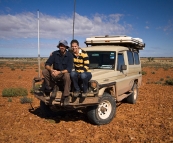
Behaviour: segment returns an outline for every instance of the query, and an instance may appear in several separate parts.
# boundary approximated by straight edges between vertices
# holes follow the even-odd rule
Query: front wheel
[[[88,107],[87,115],[89,120],[94,124],[99,125],[107,124],[114,118],[116,110],[116,104],[115,100],[110,94],[106,93],[104,93],[100,100],[100,101],[99,105],[93,106]]]

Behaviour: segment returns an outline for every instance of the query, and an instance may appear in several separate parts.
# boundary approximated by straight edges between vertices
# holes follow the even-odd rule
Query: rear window
[[[139,55],[137,52],[134,52],[134,56],[135,62],[136,65],[140,64]]]
[[[134,65],[134,61],[133,54],[131,51],[127,51],[128,59],[129,66],[130,65]]]

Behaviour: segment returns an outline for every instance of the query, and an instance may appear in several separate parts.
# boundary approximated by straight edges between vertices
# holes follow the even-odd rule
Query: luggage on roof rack
[[[112,36],[107,35],[103,36],[96,36],[88,38],[87,37],[85,43],[88,47],[88,45],[94,46],[107,45],[114,45],[125,46],[131,48],[137,48],[135,49],[143,50],[145,46],[145,44],[142,39],[138,38],[133,38],[129,36],[123,35],[118,35]]]

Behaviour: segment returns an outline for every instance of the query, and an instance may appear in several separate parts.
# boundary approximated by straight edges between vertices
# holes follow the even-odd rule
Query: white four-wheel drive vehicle
[[[142,79],[142,73],[140,59],[139,55],[139,51],[144,49],[145,45],[141,38],[134,38],[127,36],[111,36],[107,35],[105,36],[98,36],[87,38],[86,39],[85,43],[88,47],[83,48],[88,54],[90,62],[90,67],[92,75],[92,78],[89,83],[89,93],[86,98],[80,97],[73,97],[73,87],[71,87],[70,103],[68,105],[64,106],[61,101],[62,92],[63,88],[62,81],[57,81],[57,86],[60,87],[54,100],[47,98],[50,95],[45,93],[44,86],[44,79],[34,78],[33,83],[33,87],[35,91],[35,95],[40,101],[40,105],[44,112],[45,113],[49,114],[52,107],[61,110],[76,109],[87,108],[87,113],[88,119],[94,124],[100,125],[109,123],[114,117],[116,112],[116,103],[120,102],[124,102],[134,104],[136,101],[138,94],[138,88],[140,87]],[[37,82],[41,82],[39,81],[43,81],[40,90],[42,92],[37,92],[36,87]]]

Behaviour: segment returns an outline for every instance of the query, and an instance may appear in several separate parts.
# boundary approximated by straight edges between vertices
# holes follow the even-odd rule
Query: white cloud
[[[169,32],[173,30],[173,20],[169,20],[167,25],[164,27],[163,31],[165,32]]]
[[[149,29],[149,27],[147,26],[144,28]]]
[[[131,24],[121,24],[120,21],[123,16],[124,15],[118,14],[105,15],[95,14],[94,16],[90,17],[83,16],[76,13],[75,18],[75,36],[79,36],[84,37],[96,35],[104,35],[108,34],[112,35],[123,34],[127,34],[133,29]],[[24,13],[13,15],[0,15],[0,39],[25,38],[37,38],[38,26],[38,24],[37,15],[33,13],[27,12],[29,13]],[[58,38],[71,37],[72,33],[72,30],[73,18],[68,16],[56,17],[51,16],[40,13],[40,17],[39,21],[40,25],[40,37],[50,39],[54,38]]]

